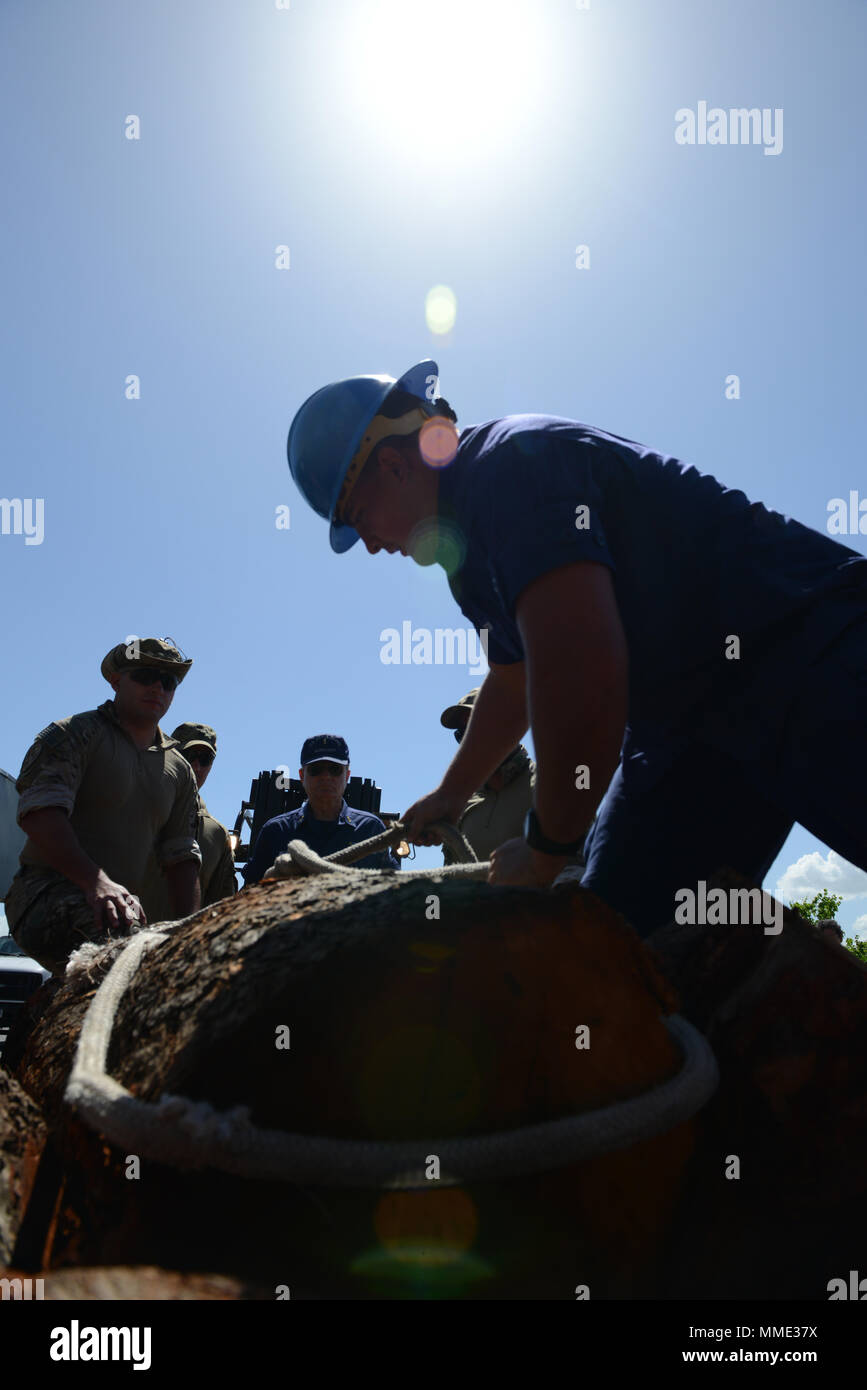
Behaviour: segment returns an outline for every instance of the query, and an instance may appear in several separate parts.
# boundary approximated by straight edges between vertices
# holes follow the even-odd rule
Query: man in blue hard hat
[[[404,818],[411,841],[432,843],[431,822],[456,819],[469,796],[532,728],[538,776],[524,834],[493,851],[490,880],[497,883],[551,884],[580,845],[600,800],[599,815],[583,847],[588,862],[582,881],[646,934],[675,916],[675,895],[727,865],[760,885],[796,820],[849,861],[867,870],[867,829],[862,790],[867,781],[867,558],[671,457],[584,423],[540,414],[511,415],[457,432],[452,408],[431,395],[437,364],[424,361],[400,378],[356,377],[324,387],[300,407],[289,430],[288,453],[292,475],[310,505],[330,521],[332,549],[343,552],[360,537],[372,554],[384,549],[442,565],[461,611],[487,637],[488,670],[459,749],[437,789],[410,806]]]
[[[308,797],[298,809],[272,818],[264,824],[258,835],[252,856],[242,871],[246,886],[259,882],[292,839],[303,840],[322,858],[381,833],[387,828],[379,817],[347,806],[344,793],[350,775],[349,752],[346,742],[341,736],[325,734],[306,739],[301,750],[299,775]],[[359,868],[400,869],[400,858],[392,849],[385,849],[366,856],[352,865]]]

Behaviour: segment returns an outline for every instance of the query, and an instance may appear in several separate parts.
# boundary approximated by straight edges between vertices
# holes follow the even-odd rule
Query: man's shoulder
[[[108,722],[101,709],[93,709],[54,720],[37,733],[33,741],[43,749],[63,749],[76,742],[88,742],[96,734],[105,730]]]
[[[200,799],[199,804],[199,815],[202,825],[203,833],[222,838],[227,838],[229,833],[226,827],[214,817],[208,810],[204,803]]]
[[[197,796],[198,792],[195,776],[189,763],[180,751],[179,745],[165,744],[156,745],[164,755],[163,767],[167,770],[174,770],[178,777],[181,785],[192,784]]]
[[[603,451],[615,437],[579,421],[542,414],[521,414],[507,416],[470,427],[462,434],[454,473],[443,473],[445,509],[451,506],[470,524],[470,514],[478,512],[489,516],[491,500],[496,497],[501,505],[508,502],[520,513],[525,486],[538,490],[552,484],[563,486],[562,469],[594,466],[605,457]],[[619,441],[625,447],[631,447],[628,441]]]
[[[538,413],[523,413],[500,417],[466,429],[461,435],[457,460],[470,459],[478,462],[499,451],[510,449],[531,459],[555,445],[567,441],[577,444],[593,445],[599,442],[615,441],[643,448],[632,441],[623,440],[587,423],[565,417]]]
[[[93,750],[99,746],[101,737],[107,731],[107,721],[98,710],[91,710],[53,721],[38,733],[24,757],[16,784],[19,793],[23,794],[39,771],[51,770],[51,776],[69,777],[74,781],[80,775]]]
[[[380,817],[373,813],[359,810],[350,806],[346,806],[346,814],[352,825],[357,828],[369,828],[371,833],[384,831],[386,827]]]
[[[455,462],[464,464],[458,474],[468,487],[474,480],[479,487],[485,484],[489,470],[499,468],[537,472],[539,463],[592,466],[601,483],[612,467],[616,472],[626,466],[646,483],[652,478],[669,481],[686,474],[689,481],[722,490],[722,485],[712,475],[701,473],[692,465],[640,442],[586,422],[556,415],[524,413],[506,416],[469,427],[462,434]]]
[[[259,833],[260,835],[267,831],[280,831],[295,828],[300,822],[303,817],[302,809],[298,808],[291,811],[285,812],[271,818],[263,824]]]

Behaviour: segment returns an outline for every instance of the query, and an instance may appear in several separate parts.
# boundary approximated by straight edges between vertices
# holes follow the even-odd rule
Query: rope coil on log
[[[99,986],[85,1017],[64,1098],[82,1118],[122,1150],[182,1169],[210,1167],[242,1177],[349,1188],[426,1188],[425,1161],[430,1152],[439,1155],[444,1184],[467,1183],[521,1176],[560,1167],[628,1147],[672,1129],[693,1116],[715,1091],[719,1078],[715,1057],[706,1039],[685,1019],[675,1014],[662,1019],[682,1053],[683,1065],[676,1076],[645,1093],[584,1114],[481,1136],[403,1141],[350,1141],[257,1128],[251,1121],[247,1106],[219,1112],[207,1102],[166,1094],[156,1102],[141,1101],[105,1071],[117,1009],[145,953],[168,938],[168,932],[145,929],[130,939]]]

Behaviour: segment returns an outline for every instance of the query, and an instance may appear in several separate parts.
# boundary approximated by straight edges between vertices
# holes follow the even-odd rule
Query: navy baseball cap
[[[346,741],[340,736],[328,734],[323,734],[307,738],[302,747],[300,758],[301,767],[320,760],[329,760],[349,766],[349,751]]]

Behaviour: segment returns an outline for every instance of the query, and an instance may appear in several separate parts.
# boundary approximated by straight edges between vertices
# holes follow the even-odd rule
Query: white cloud
[[[778,880],[774,895],[786,902],[811,898],[824,890],[842,897],[844,901],[867,895],[867,872],[851,864],[831,849],[825,858],[818,850],[804,855],[794,864],[788,867]]]
[[[867,938],[867,913],[857,918],[852,925],[851,929],[844,932],[844,935],[850,935],[856,939],[863,939]]]

